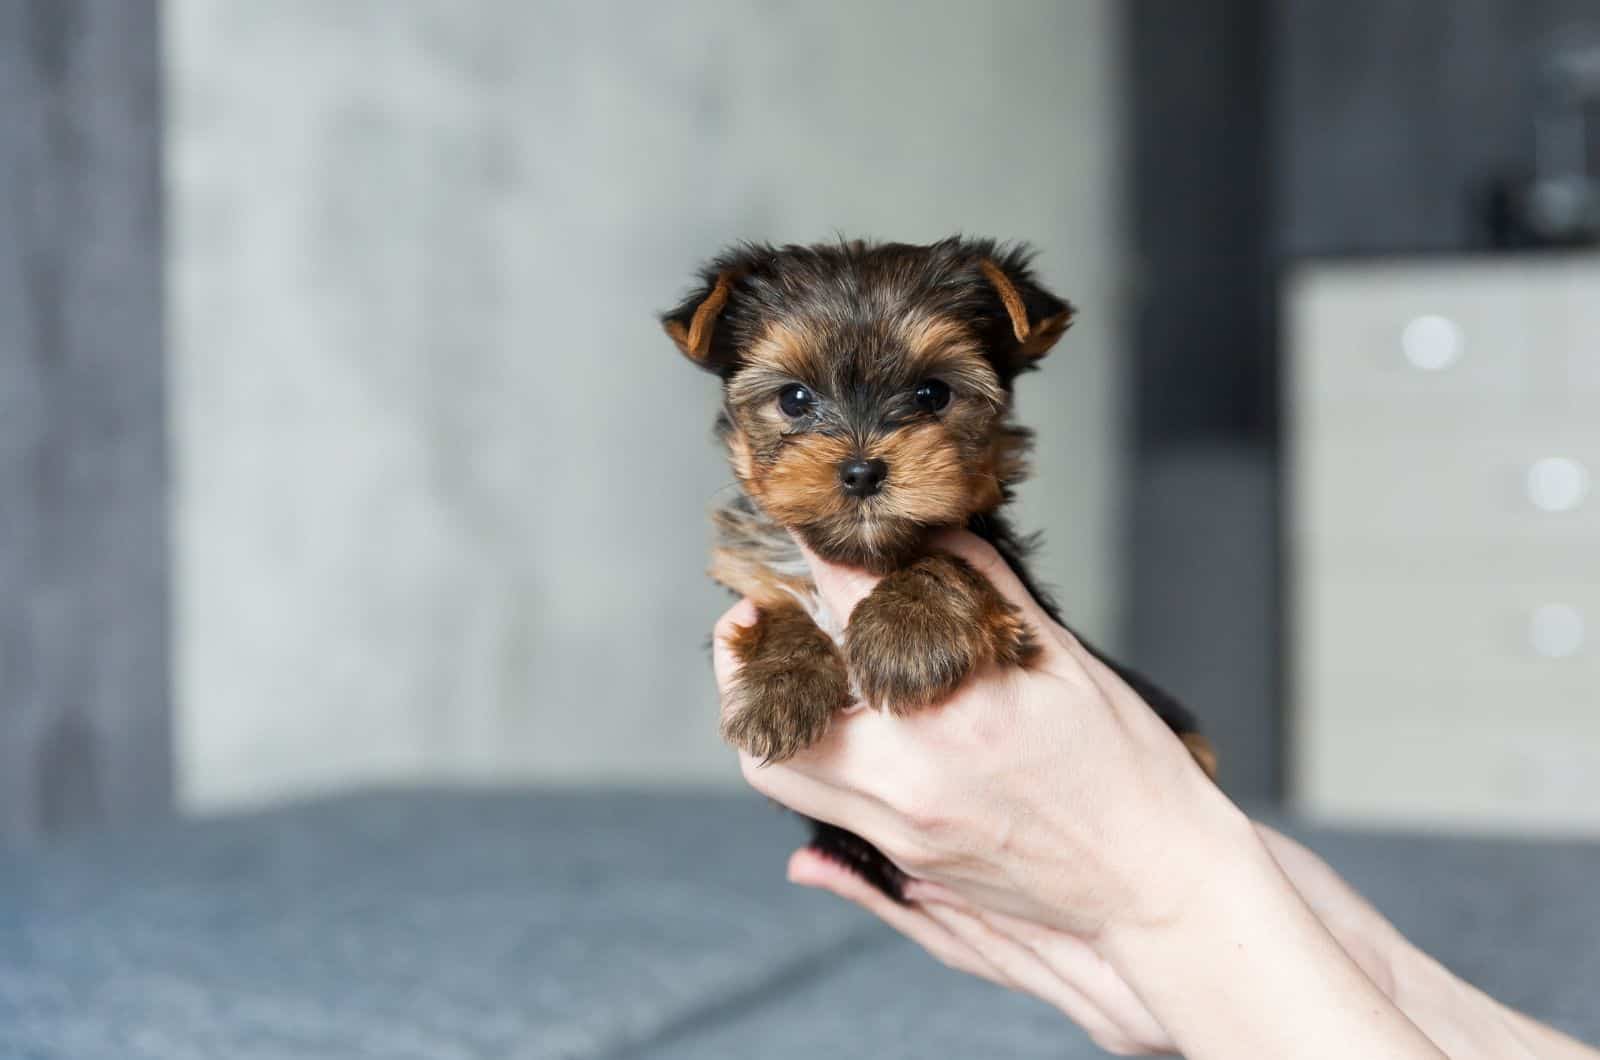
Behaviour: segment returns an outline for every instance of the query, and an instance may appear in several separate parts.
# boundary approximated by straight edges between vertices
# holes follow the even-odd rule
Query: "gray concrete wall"
[[[1027,519],[1051,534],[1044,568],[1088,633],[1114,629],[1120,309],[1113,3],[965,4],[526,2],[515,0],[170,0],[168,26],[177,587],[178,758],[184,803],[202,809],[384,778],[736,781],[730,756],[718,745],[704,640],[725,598],[703,579],[706,504],[729,478],[708,438],[716,393],[658,334],[652,315],[679,295],[695,262],[729,239],[815,240],[839,231],[917,240],[959,231],[1031,238],[1044,247],[1043,273],[1083,308],[1082,322],[1021,393],[1025,416],[1040,428],[1039,477],[1026,493]]]
[[[0,5],[0,841],[163,813],[171,804],[168,656],[167,474],[164,425],[159,158],[158,35],[155,0],[15,0]]]

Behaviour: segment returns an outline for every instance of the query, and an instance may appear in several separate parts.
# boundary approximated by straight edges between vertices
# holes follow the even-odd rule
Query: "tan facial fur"
[[[732,465],[745,489],[775,521],[799,533],[819,554],[883,569],[906,557],[932,528],[955,525],[1002,502],[1002,488],[1022,467],[1009,454],[1026,436],[1005,426],[1006,394],[966,328],[959,321],[910,315],[883,322],[870,338],[880,352],[876,359],[859,356],[846,364],[829,354],[850,341],[830,331],[826,322],[796,320],[776,321],[746,353],[744,365],[727,389],[730,430],[725,435]],[[884,460],[889,470],[881,491],[868,498],[849,497],[839,487],[839,466],[854,458]],[[826,414],[798,423],[779,410],[777,394],[796,382],[816,393]],[[907,405],[909,392],[926,379],[937,379],[951,388],[950,404],[936,413],[919,412]]]

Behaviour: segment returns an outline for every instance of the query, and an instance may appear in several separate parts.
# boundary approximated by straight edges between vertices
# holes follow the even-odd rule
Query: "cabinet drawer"
[[[1516,435],[1498,431],[1483,440],[1458,431],[1430,437],[1315,435],[1297,439],[1290,487],[1295,505],[1292,533],[1313,538],[1352,536],[1398,541],[1426,538],[1494,537],[1522,539],[1534,544],[1586,536],[1600,551],[1600,426],[1547,430]]]
[[[1591,687],[1594,699],[1600,703],[1600,554],[1555,565],[1538,557],[1520,557],[1507,548],[1494,566],[1469,565],[1421,556],[1406,565],[1400,549],[1394,567],[1326,563],[1304,573],[1298,589],[1296,686],[1319,689],[1357,675],[1419,684],[1453,678],[1518,684],[1533,689],[1552,684]]]
[[[1419,268],[1322,268],[1300,277],[1294,285],[1288,339],[1294,353],[1289,413],[1297,424],[1315,424],[1326,411],[1360,409],[1380,419],[1407,418],[1420,425],[1441,422],[1471,423],[1485,415],[1553,411],[1569,406],[1575,386],[1600,394],[1600,350],[1595,347],[1600,265],[1566,258]]]
[[[1556,682],[1532,688],[1519,681],[1468,682],[1446,679],[1412,683],[1377,674],[1354,674],[1318,688],[1294,720],[1294,793],[1298,808],[1322,817],[1480,828],[1486,824],[1517,828],[1600,832],[1600,709],[1593,687]]]
[[[1463,269],[1396,277],[1381,269],[1348,273],[1338,270],[1315,274],[1300,283],[1293,303],[1290,338],[1297,365],[1296,389],[1319,398],[1378,400],[1515,398],[1527,392],[1533,381],[1530,329],[1561,296],[1537,283],[1509,281],[1497,270]]]

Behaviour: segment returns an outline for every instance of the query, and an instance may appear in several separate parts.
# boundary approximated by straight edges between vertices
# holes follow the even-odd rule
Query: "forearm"
[[[1454,1060],[1600,1060],[1599,1052],[1502,1004],[1460,979],[1432,958],[1403,940],[1394,955],[1395,1001],[1420,1028]]]
[[[1181,832],[1193,850],[1174,849],[1171,863],[1160,867],[1159,877],[1182,885],[1168,894],[1155,887],[1146,915],[1109,927],[1100,942],[1101,952],[1137,992],[1189,1060],[1221,1060],[1257,1056],[1296,1058],[1398,1057],[1437,1058],[1445,1055],[1358,967],[1307,906],[1256,836],[1248,821],[1230,807],[1202,807],[1203,827]]]

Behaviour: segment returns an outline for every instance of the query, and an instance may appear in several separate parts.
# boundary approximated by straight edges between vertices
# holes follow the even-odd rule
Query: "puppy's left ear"
[[[994,290],[1010,322],[1011,336],[1016,344],[1011,352],[1016,370],[1025,370],[1046,355],[1073,321],[1075,310],[1070,304],[1040,286],[1033,276],[1025,255],[1014,253],[980,259],[979,267]]]
[[[718,321],[730,298],[738,274],[733,268],[724,268],[677,307],[661,316],[663,328],[685,356],[700,367],[715,371],[718,366],[716,335]]]

